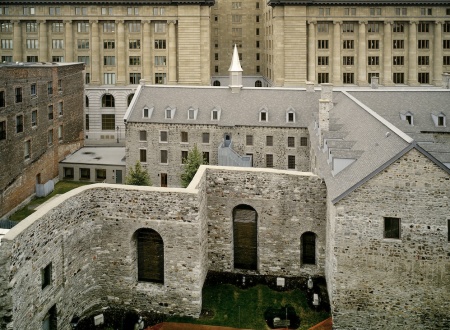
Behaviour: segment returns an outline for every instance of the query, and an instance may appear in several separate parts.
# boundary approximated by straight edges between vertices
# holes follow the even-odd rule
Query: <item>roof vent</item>
[[[386,132],[385,136],[388,137],[391,135],[391,132]]]

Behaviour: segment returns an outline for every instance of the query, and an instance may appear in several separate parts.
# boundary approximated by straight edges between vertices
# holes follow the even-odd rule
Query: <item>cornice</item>
[[[349,6],[347,5],[356,6],[400,6],[398,5],[407,6],[449,6],[449,0],[268,0],[268,5],[273,7],[276,6],[294,5],[309,6],[320,6],[324,5],[329,6]]]
[[[2,0],[2,5],[24,5],[28,6],[33,5],[56,5],[60,6],[65,5],[130,5],[171,5],[175,6],[182,5],[192,5],[194,4],[204,6],[213,6],[216,0],[95,0],[97,1],[89,0],[59,0],[56,2],[53,0]]]

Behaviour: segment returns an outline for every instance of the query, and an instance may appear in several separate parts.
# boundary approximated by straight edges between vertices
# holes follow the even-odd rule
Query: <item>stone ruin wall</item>
[[[326,186],[320,178],[310,173],[302,173],[294,171],[283,171],[263,169],[238,169],[231,171],[224,167],[212,167],[207,169],[207,184],[206,191],[208,198],[208,239],[209,269],[216,271],[234,272],[233,259],[233,209],[240,204],[246,204],[252,207],[257,211],[258,273],[264,275],[291,276],[324,275],[325,260],[326,200]],[[303,232],[313,231],[316,235],[316,265],[300,265],[300,238]]]
[[[8,293],[0,295],[0,329],[6,328],[8,322],[13,329],[41,329],[43,319],[48,310],[56,304],[59,329],[69,329],[69,321],[75,314],[79,315],[113,305],[126,306],[137,309],[196,316],[200,313],[202,301],[201,292],[207,269],[206,240],[204,236],[206,225],[200,215],[204,213],[206,198],[200,198],[196,190],[173,189],[165,191],[159,188],[133,188],[100,184],[77,189],[52,202],[43,210],[38,211],[7,234],[0,247],[1,288]],[[152,228],[160,234],[164,241],[165,279],[164,285],[137,281],[136,248],[133,235],[139,228]],[[52,261],[52,284],[45,288],[41,289],[41,270]],[[16,235],[12,240],[7,238]]]
[[[450,176],[419,152],[413,149],[371,180],[360,187],[335,205],[334,231],[329,233],[333,257],[329,259],[327,273],[334,328],[341,329],[371,329],[450,329],[450,295],[450,245],[448,241],[448,226],[447,222],[450,217]],[[384,217],[400,217],[401,231],[400,239],[383,239]]]

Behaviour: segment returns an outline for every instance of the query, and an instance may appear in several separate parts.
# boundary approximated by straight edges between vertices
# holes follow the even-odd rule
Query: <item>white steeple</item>
[[[240,64],[238,53],[236,45],[235,44],[234,48],[231,64],[228,71],[229,71],[229,76],[230,82],[229,86],[232,90],[232,93],[238,93],[243,86],[242,83],[242,74],[243,70]]]

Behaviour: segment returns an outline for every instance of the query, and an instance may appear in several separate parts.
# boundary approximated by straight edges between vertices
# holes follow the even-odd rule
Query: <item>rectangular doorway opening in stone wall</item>
[[[138,280],[141,281],[161,283],[164,283],[164,247],[162,238],[157,232],[152,229],[145,228],[137,230],[137,243],[138,265]]]
[[[234,250],[234,268],[250,270],[257,270],[257,211],[248,205],[237,205],[233,211],[233,228]]]
[[[45,316],[42,322],[42,329],[45,330],[57,330],[57,312],[56,305],[53,305],[49,310]]]

